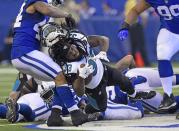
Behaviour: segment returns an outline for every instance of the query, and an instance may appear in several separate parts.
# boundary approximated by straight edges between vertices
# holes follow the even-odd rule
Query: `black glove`
[[[74,18],[73,18],[71,14],[69,14],[65,19],[67,26],[67,27],[71,29],[76,28],[76,22]]]

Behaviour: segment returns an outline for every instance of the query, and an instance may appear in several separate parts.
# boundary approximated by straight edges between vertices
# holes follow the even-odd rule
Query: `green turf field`
[[[5,98],[6,98],[11,90],[11,89],[16,78],[17,72],[16,70],[11,67],[6,68],[4,67],[0,67],[0,102],[4,102]],[[29,129],[22,127],[25,125],[30,124],[32,123],[21,123],[11,124],[6,121],[7,120],[1,120],[0,118],[0,131],[25,131],[23,130],[28,131],[33,130],[35,129]],[[178,94],[179,96],[179,88],[174,88],[174,94],[176,95]],[[179,72],[179,69],[176,69],[177,72]],[[161,90],[158,91],[162,92]],[[40,131],[39,129],[38,131]]]

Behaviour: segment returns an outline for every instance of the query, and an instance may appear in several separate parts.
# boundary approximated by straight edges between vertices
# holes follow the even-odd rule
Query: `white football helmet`
[[[45,102],[48,104],[51,104],[53,99],[54,93],[55,83],[53,82],[46,82],[42,81],[41,85],[38,85],[38,92],[40,95],[40,96],[44,101]]]
[[[44,25],[41,27],[40,34],[40,36],[41,44],[46,47],[50,47],[56,43],[62,38],[66,37],[68,32],[68,31],[62,28],[61,27],[54,23],[48,23]]]

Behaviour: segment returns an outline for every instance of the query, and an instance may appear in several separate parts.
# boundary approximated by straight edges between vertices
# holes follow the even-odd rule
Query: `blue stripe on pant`
[[[28,59],[29,59],[38,63],[42,65],[51,71],[55,74],[58,74],[58,72],[48,65],[42,61],[39,60],[30,56],[26,55],[23,56]]]
[[[54,79],[55,77],[48,72],[41,68],[36,65],[26,61],[21,58],[18,58],[21,62],[27,65],[32,66],[32,67],[37,69],[38,70],[42,72],[48,76]]]

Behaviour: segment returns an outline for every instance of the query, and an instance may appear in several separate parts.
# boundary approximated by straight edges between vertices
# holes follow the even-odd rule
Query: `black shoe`
[[[53,126],[64,126],[64,122],[61,116],[60,117],[61,110],[60,109],[52,108],[51,114],[48,119],[47,122],[47,126],[50,126],[48,127]]]
[[[100,111],[96,109],[90,104],[87,104],[84,110],[86,114],[95,113]]]
[[[172,93],[170,96],[170,97],[165,93],[164,93],[162,102],[161,103],[158,109],[158,111],[169,113],[172,111],[173,112],[177,111],[176,110],[176,108],[177,104],[173,95]]]
[[[176,117],[176,119],[179,119],[179,112],[177,112]]]
[[[11,99],[12,98],[7,98],[5,102],[5,103],[7,107],[6,120],[7,118],[8,122],[14,123],[14,121],[15,123],[18,118],[17,105],[18,104]]]
[[[136,100],[141,99],[145,99],[143,100],[147,99],[150,99],[154,97],[155,95],[156,97],[156,92],[154,91],[145,91],[147,92],[142,91],[138,91],[137,93],[136,91],[136,96],[133,98],[132,99]]]
[[[98,117],[97,113],[90,114],[86,114],[84,113],[80,110],[73,110],[75,111],[70,112],[73,125],[76,126],[80,125],[86,122],[97,120],[97,116]]]

